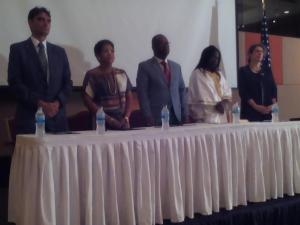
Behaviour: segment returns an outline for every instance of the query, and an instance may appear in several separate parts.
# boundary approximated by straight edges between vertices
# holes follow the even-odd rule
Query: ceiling
[[[265,0],[266,8],[266,14],[268,19],[269,25],[269,30],[271,34],[287,36],[300,37],[300,0]],[[262,17],[262,0],[236,0],[237,6],[237,24],[239,30],[254,32],[260,32],[260,25]]]

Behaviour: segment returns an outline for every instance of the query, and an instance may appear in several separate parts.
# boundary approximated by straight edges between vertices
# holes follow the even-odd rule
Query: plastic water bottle
[[[236,102],[232,107],[232,122],[235,123],[239,123],[240,121],[240,107],[238,103]]]
[[[271,110],[272,116],[272,122],[279,122],[279,107],[277,103],[276,103],[272,105],[272,112]]]
[[[103,110],[103,107],[101,107],[97,110],[96,117],[96,133],[99,134],[104,134],[105,132],[105,114]]]
[[[162,130],[168,130],[169,126],[169,111],[167,107],[167,105],[165,105],[162,109],[161,114],[162,126]]]
[[[38,137],[43,137],[45,133],[45,116],[43,112],[42,107],[39,107],[35,115],[35,120],[36,128],[35,135]]]

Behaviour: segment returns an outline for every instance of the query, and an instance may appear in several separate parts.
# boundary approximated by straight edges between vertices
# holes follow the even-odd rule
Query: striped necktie
[[[48,63],[45,51],[45,48],[42,42],[41,41],[38,45],[38,54],[42,68],[44,76],[44,79],[45,77],[47,82],[48,68]]]

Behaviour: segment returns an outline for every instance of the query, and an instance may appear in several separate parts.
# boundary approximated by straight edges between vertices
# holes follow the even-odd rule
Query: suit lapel
[[[155,74],[158,78],[159,79],[167,86],[168,86],[165,76],[156,58],[154,56],[152,59],[152,63],[154,70]]]
[[[174,67],[172,63],[168,60],[168,63],[171,75],[170,76],[170,86],[171,88],[174,83],[176,72]]]
[[[48,76],[49,74],[48,82],[49,84],[53,81],[54,77],[53,78],[54,71],[53,71],[55,67],[54,68],[55,62],[55,54],[54,54],[52,46],[47,41],[47,49],[48,65],[49,72]]]
[[[28,38],[26,44],[26,48],[28,49],[29,59],[30,57],[33,61],[34,59],[34,65],[35,63],[38,67],[41,73],[40,73],[41,75],[43,71],[42,68],[37,52],[33,43],[31,39],[32,38]]]

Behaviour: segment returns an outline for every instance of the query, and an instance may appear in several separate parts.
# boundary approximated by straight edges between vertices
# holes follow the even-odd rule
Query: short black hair
[[[105,45],[111,45],[114,49],[114,45],[112,41],[105,39],[99,41],[95,44],[94,49],[94,53],[96,57],[102,50]]]
[[[198,65],[197,64],[196,68],[200,69],[205,69],[205,70],[210,68],[209,65],[209,61],[213,54],[217,52],[219,55],[219,60],[218,64],[220,64],[221,60],[221,53],[219,49],[213,45],[211,45],[207,47],[202,51],[200,59]]]
[[[35,7],[31,9],[28,14],[28,20],[32,20],[33,19],[41,13],[46,13],[50,18],[51,16],[50,12],[47,8],[43,7]]]
[[[156,45],[157,47],[157,44],[159,44],[160,37],[161,39],[162,37],[166,38],[165,35],[161,34],[159,34],[155,35],[152,39],[152,47],[153,49]]]
[[[260,43],[255,43],[257,44],[252,44],[248,49],[248,65],[250,62],[250,56],[254,51],[257,47],[259,47],[263,49],[263,53],[265,57],[266,49],[264,45]]]

